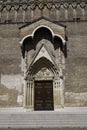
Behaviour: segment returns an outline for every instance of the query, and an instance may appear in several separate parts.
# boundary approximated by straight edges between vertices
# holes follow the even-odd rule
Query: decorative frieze
[[[73,9],[76,9],[79,4],[81,8],[85,8],[87,4],[85,1],[79,2],[72,2],[74,1],[70,2],[72,1],[68,2],[56,2],[58,1],[54,2],[45,2],[47,1],[41,2],[28,2],[30,1],[21,3],[20,2],[16,3],[11,2],[7,3],[6,2],[4,3],[1,2],[0,5],[0,11],[1,11],[5,8],[8,10],[6,11],[11,10],[12,7],[14,7],[14,10],[19,10],[19,9],[21,6],[23,10],[27,10],[27,9],[29,5],[31,9],[34,10],[35,10],[38,5],[38,7],[41,11],[45,6],[49,9],[51,9],[54,5],[56,9],[59,9],[61,6],[62,4],[64,8],[67,9],[68,9],[70,5],[71,5]]]
[[[0,11],[3,17],[3,15],[3,10],[6,10],[8,14],[9,17],[8,16],[8,21],[5,23],[10,22],[10,23],[13,22],[28,22],[43,16],[46,17],[51,18],[53,20],[60,21],[64,21],[73,20],[74,16],[74,13],[72,19],[70,19],[69,15],[68,17],[69,9],[72,8],[72,10],[76,10],[77,13],[78,11],[78,5],[80,8],[82,13],[80,14],[82,14],[80,18],[80,20],[86,20],[86,16],[84,19],[83,13],[85,12],[87,4],[86,2],[82,0],[83,1],[70,1],[72,0],[67,1],[63,1],[59,0],[61,1],[24,1],[18,2],[20,1],[16,1],[12,2],[12,1],[7,2],[9,1],[0,2]],[[22,17],[24,18],[17,19],[17,16],[14,15],[15,19],[14,17],[15,20],[9,18],[11,18],[10,16],[11,14],[10,15],[11,10],[17,13],[15,14],[18,15],[18,13],[21,9],[21,13],[23,13]],[[25,20],[26,16],[27,11],[28,13],[29,7],[31,11],[29,11],[34,13],[32,14],[34,14],[36,15],[30,18],[27,18],[27,20]],[[2,16],[1,19],[1,23],[5,22],[7,20],[2,20],[3,18]],[[55,13],[51,11],[55,8]],[[49,15],[50,16],[45,15],[49,12]],[[37,15],[35,12],[40,12],[40,14],[37,13]],[[50,13],[50,12],[52,12],[52,16]],[[59,14],[58,12],[59,10]],[[30,15],[32,15],[31,13]],[[61,17],[62,15],[62,19]],[[78,17],[77,15],[76,17]],[[58,15],[60,16],[57,16]]]
[[[68,2],[60,1],[61,2],[56,1],[52,2],[54,1],[46,2],[48,1],[34,2],[29,1],[25,2],[1,2],[0,5],[0,10],[3,10],[3,8],[7,8],[5,9],[10,10],[13,6],[15,10],[18,10],[21,6],[23,10],[27,10],[27,9],[29,5],[31,9],[34,10],[35,10],[38,5],[38,7],[41,11],[45,6],[49,9],[51,9],[54,5],[56,9],[59,9],[61,6],[62,4],[64,8],[67,9],[68,9],[71,4],[72,8],[77,8],[77,7],[79,4],[81,8],[85,8],[87,4],[86,2],[82,0],[82,1],[77,2],[79,1],[75,2],[77,1],[66,1]]]

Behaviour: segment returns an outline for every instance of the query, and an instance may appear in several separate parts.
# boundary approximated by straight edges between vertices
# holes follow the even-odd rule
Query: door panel
[[[35,81],[35,85],[34,96],[34,109],[37,110],[53,110],[54,109],[53,106],[53,82],[51,81]]]

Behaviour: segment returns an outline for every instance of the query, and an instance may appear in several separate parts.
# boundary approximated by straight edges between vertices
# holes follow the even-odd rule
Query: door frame
[[[24,99],[23,106],[25,109],[29,109],[30,111],[34,111],[34,93],[35,81],[39,81],[44,80],[49,81],[49,80],[53,81],[53,99],[54,111],[56,111],[60,108],[64,108],[64,79],[60,79],[60,77],[52,77],[54,78],[46,79],[39,79],[35,78],[37,79],[33,78],[32,80],[26,80],[25,78],[24,83]],[[29,95],[27,95],[28,89],[29,91]],[[27,104],[27,100],[28,102],[30,104]]]

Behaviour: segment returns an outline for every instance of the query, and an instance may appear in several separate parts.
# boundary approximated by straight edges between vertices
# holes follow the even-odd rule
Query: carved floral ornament
[[[27,10],[28,6],[27,4],[23,4],[22,7],[23,10]]]
[[[42,3],[41,2],[38,6],[41,11],[44,7],[44,4]]]
[[[81,2],[80,5],[80,7],[84,9],[86,6],[85,2]]]
[[[66,10],[67,9],[69,8],[69,4],[68,3],[64,3],[63,6]]]
[[[77,8],[77,3],[73,2],[75,3],[72,3],[72,8],[75,9]]]
[[[18,11],[20,7],[17,3],[15,6],[14,4],[14,8],[17,12]]]
[[[36,4],[31,4],[30,7],[33,11],[36,7]]]
[[[10,11],[12,7],[10,4],[7,4],[6,7],[7,11]]]
[[[87,3],[83,2],[78,3],[76,2],[63,2],[65,3],[61,2],[63,3],[59,2],[54,2],[56,3],[52,2],[44,2],[34,3],[36,2],[28,3],[30,2],[26,3],[27,2],[23,3],[0,3],[0,11],[1,11],[5,8],[8,10],[6,11],[10,11],[13,6],[14,10],[18,11],[20,8],[21,6],[23,10],[27,10],[28,6],[32,9],[30,10],[35,10],[37,6],[40,10],[44,9],[44,7],[48,7],[46,8],[50,10],[53,6],[57,9],[61,9],[60,8],[62,4],[64,8],[67,9],[68,9],[70,5],[71,5],[73,9],[76,9],[79,4],[81,8],[85,9]]]

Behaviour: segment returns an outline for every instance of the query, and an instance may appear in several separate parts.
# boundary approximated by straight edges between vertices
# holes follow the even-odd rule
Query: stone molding
[[[5,7],[7,11],[10,11],[13,7],[15,11],[16,9],[18,11],[20,8],[21,6],[23,10],[27,10],[29,6],[31,9],[31,10],[35,10],[37,6],[40,10],[44,9],[44,7],[48,7],[46,8],[50,10],[53,6],[57,9],[59,9],[62,5],[64,9],[68,9],[70,5],[71,6],[72,6],[73,9],[77,8],[78,4],[82,9],[86,9],[85,8],[87,4],[87,2],[84,0],[78,0],[75,2],[70,0],[66,2],[65,0],[64,2],[62,1],[57,2],[59,1],[53,1],[49,2],[45,1],[37,2],[39,1],[33,2],[29,1],[25,2],[0,2],[0,11],[2,11]]]
[[[12,2],[4,2],[0,1],[0,22],[1,24],[5,23],[3,24],[12,23],[25,23],[30,22],[41,17],[45,17],[53,20],[54,21],[82,21],[87,20],[86,12],[87,8],[87,2],[83,0],[81,1],[78,0],[77,2],[71,1],[72,0],[65,2],[67,1],[37,1],[17,2],[18,1]],[[71,13],[70,11],[71,9]],[[77,13],[74,13],[75,12]]]

